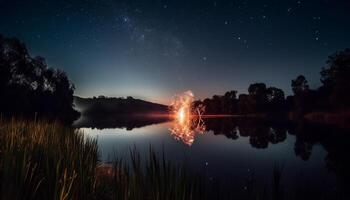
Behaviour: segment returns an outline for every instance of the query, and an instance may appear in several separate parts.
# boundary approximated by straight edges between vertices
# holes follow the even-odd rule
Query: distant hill
[[[122,98],[108,97],[102,96],[90,98],[82,98],[74,95],[74,102],[75,108],[79,111],[84,115],[111,115],[134,114],[164,114],[168,113],[168,106],[160,104],[150,102],[138,99],[134,99],[133,97]]]

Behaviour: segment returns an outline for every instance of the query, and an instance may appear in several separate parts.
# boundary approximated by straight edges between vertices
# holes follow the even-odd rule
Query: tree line
[[[69,80],[65,72],[61,70],[48,67],[43,57],[31,57],[25,45],[16,38],[6,38],[0,34],[0,91],[1,95],[0,102],[0,112],[2,116],[38,117],[42,117],[48,119],[57,119],[63,122],[70,122],[79,116],[79,113],[73,109],[73,100],[74,86]]]
[[[31,57],[25,45],[16,38],[8,38],[0,35],[0,90],[1,94],[0,103],[0,111],[1,115],[10,116],[18,115],[26,117],[31,117],[35,116],[51,119],[59,119],[65,122],[69,122],[77,118],[80,114],[73,107],[73,102],[74,86],[70,81],[64,71],[48,67],[43,57]],[[314,111],[344,110],[350,108],[350,49],[345,49],[329,56],[327,60],[326,65],[320,72],[322,85],[316,89],[311,89],[305,77],[300,75],[290,82],[294,94],[286,97],[282,89],[274,87],[269,87],[264,83],[253,83],[248,88],[248,94],[239,94],[234,90],[226,92],[224,95],[215,95],[211,98],[207,98],[202,101],[194,101],[194,107],[205,107],[205,114],[246,114],[286,112],[291,111],[301,114]]]
[[[269,113],[287,112],[292,111],[297,114],[303,114],[315,111],[328,111],[347,110],[350,106],[350,48],[337,52],[329,56],[326,62],[326,66],[320,71],[322,85],[316,89],[311,89],[305,76],[301,75],[290,81],[293,95],[285,97],[285,93],[282,89],[274,87],[269,87],[264,83],[253,83],[248,88],[248,94],[238,94],[236,90],[229,91],[222,95],[215,95],[211,98],[207,98],[202,101],[200,100],[194,102],[194,107],[205,107],[205,114],[246,114]]]

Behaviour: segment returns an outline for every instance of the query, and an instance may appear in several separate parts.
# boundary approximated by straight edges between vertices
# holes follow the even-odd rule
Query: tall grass
[[[0,193],[1,199],[57,199],[61,200],[70,199],[153,199],[157,200],[170,199],[200,199],[204,196],[203,183],[200,175],[192,175],[184,166],[176,166],[165,160],[165,155],[160,159],[150,147],[148,159],[142,160],[140,155],[136,148],[130,150],[131,166],[126,159],[116,158],[112,166],[108,167],[98,161],[98,150],[96,141],[85,138],[82,133],[71,128],[64,127],[57,123],[31,122],[16,120],[0,121],[0,183],[1,189]]]
[[[98,162],[98,150],[96,140],[85,139],[82,133],[76,130],[62,126],[57,123],[35,122],[29,122],[17,120],[7,121],[0,120],[0,199],[43,199],[47,200],[94,199],[145,200],[158,200],[235,199],[283,199],[286,195],[281,182],[282,178],[282,167],[275,165],[272,172],[271,191],[264,185],[262,189],[256,184],[254,174],[248,178],[242,190],[233,188],[231,184],[217,181],[211,181],[204,173],[198,174],[190,171],[186,166],[175,164],[166,160],[164,153],[158,155],[150,146],[147,158],[141,158],[141,154],[134,148],[130,150],[130,157],[117,157],[111,165]],[[236,181],[230,177],[231,183]]]
[[[6,122],[0,121],[0,152],[1,194],[2,199],[86,199],[93,196],[95,188],[96,178],[95,172],[98,160],[97,145],[96,141],[84,139],[83,135],[70,128],[67,128],[56,123],[34,122],[29,122],[14,120]]]
[[[143,199],[162,200],[167,199],[172,200],[179,200],[204,199],[205,193],[202,177],[194,173],[190,173],[186,167],[179,165],[174,165],[166,160],[164,154],[160,158],[150,147],[148,157],[142,161],[140,154],[135,148],[130,150],[130,154],[131,164],[129,165],[127,161],[122,159],[115,159],[113,166],[113,175],[110,180],[109,184],[112,188],[115,199]]]

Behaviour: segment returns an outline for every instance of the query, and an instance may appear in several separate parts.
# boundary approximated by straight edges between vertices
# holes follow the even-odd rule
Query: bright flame
[[[194,110],[192,107],[192,104],[194,100],[194,96],[191,91],[187,91],[181,95],[175,97],[170,107],[172,115],[174,118],[174,124],[170,131],[174,138],[182,141],[186,144],[191,145],[194,141],[194,137],[196,133],[203,134],[205,130],[205,126],[203,121],[201,117],[202,111],[203,113],[203,108]]]
[[[183,107],[179,109],[181,110],[178,111],[178,116],[177,116],[179,120],[180,123],[183,124],[185,120],[185,112]]]

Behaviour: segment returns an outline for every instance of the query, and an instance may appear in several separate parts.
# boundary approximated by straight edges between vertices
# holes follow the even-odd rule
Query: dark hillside
[[[127,114],[145,114],[149,113],[156,114],[166,114],[168,111],[168,106],[163,105],[129,97],[125,98],[112,98],[101,96],[97,98],[96,97],[92,98],[83,98],[75,96],[74,101],[75,106],[82,114],[87,115],[104,115]]]

